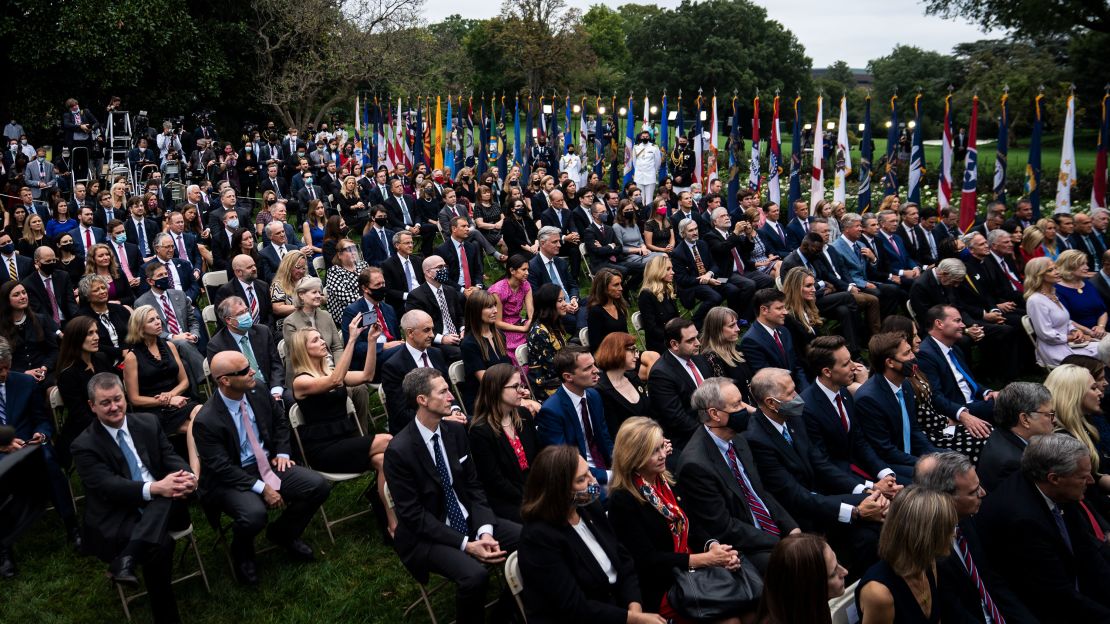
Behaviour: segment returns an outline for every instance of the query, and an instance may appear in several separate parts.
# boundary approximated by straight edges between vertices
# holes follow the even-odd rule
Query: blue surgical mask
[[[244,313],[236,317],[237,326],[240,330],[244,331],[248,330],[252,327],[254,322],[252,315],[248,312],[244,312]]]
[[[126,234],[119,234],[114,237],[114,239],[116,243],[121,245],[127,242],[127,239]]]
[[[595,502],[600,498],[601,488],[599,484],[595,482],[589,485],[583,490],[578,490],[573,493],[573,501],[575,505],[581,507],[589,505]]]
[[[237,229],[239,227],[239,223],[238,219],[229,219],[226,224],[228,229],[231,230]]]

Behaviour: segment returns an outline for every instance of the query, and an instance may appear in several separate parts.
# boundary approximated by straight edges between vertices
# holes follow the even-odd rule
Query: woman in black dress
[[[29,308],[29,298],[27,290],[20,282],[9,281],[0,286],[0,335],[7,339],[12,350],[11,370],[20,371],[32,376],[45,387],[54,386],[54,373],[58,350],[57,333],[58,329],[51,317],[36,313]]]
[[[163,324],[159,315],[153,306],[145,305],[137,308],[132,315],[128,329],[127,342],[131,347],[124,358],[124,378],[129,406],[137,411],[149,411],[158,415],[164,430],[169,433],[177,432],[186,433],[189,462],[194,474],[199,474],[200,467],[191,430],[193,420],[201,408],[200,404],[190,396],[190,383],[176,346],[161,337]]]
[[[58,251],[57,257],[59,268],[67,273],[71,284],[75,284],[84,275],[85,264],[82,258],[77,255],[73,236],[71,232],[65,232],[57,236],[56,241],[56,247]]]
[[[663,329],[668,321],[680,316],[675,300],[674,273],[671,259],[665,255],[659,255],[650,259],[644,271],[643,282],[638,299],[638,304],[641,315],[641,325],[645,334],[645,348],[662,354],[667,349]]]
[[[343,178],[341,189],[335,198],[339,214],[351,227],[361,234],[370,219],[369,205],[364,199],[355,176],[349,174]],[[329,257],[325,251],[325,263],[330,262]],[[325,241],[327,236],[325,232]]]
[[[459,344],[465,371],[465,381],[460,389],[464,405],[468,414],[472,413],[480,382],[487,369],[498,363],[512,364],[507,351],[505,336],[496,326],[498,306],[498,299],[488,291],[476,290],[466,299],[464,315],[465,336]]]
[[[477,472],[486,492],[488,503],[497,517],[520,523],[520,507],[523,496],[524,484],[538,449],[535,426],[529,410],[521,406],[528,389],[521,382],[519,371],[509,364],[496,364],[488,369],[483,375],[469,429],[469,438]]]
[[[603,338],[612,332],[627,332],[627,324],[628,308],[623,296],[623,279],[620,273],[611,269],[601,269],[595,274],[587,304],[588,339],[591,353],[595,353]]]
[[[514,198],[511,193],[509,199],[505,202],[504,211],[507,216],[502,231],[503,239],[509,255],[521,254],[530,259],[538,252],[537,229],[533,220],[523,199],[518,197]]]
[[[121,373],[112,360],[100,347],[100,337],[95,319],[85,316],[78,316],[66,324],[58,358],[57,386],[67,414],[54,443],[59,461],[63,468],[68,468],[71,462],[69,447],[72,442],[95,418],[89,406],[87,385],[93,376],[99,373],[107,372],[121,377]]]
[[[301,328],[294,333],[288,345],[290,365],[293,371],[292,392],[300,410],[303,423],[298,432],[304,448],[305,459],[315,470],[344,473],[359,473],[374,469],[377,473],[377,487],[379,499],[384,502],[385,475],[383,470],[384,454],[392,436],[385,434],[362,434],[356,421],[347,412],[348,386],[358,386],[372,381],[376,367],[376,355],[373,348],[368,351],[362,371],[350,371],[350,363],[359,337],[365,330],[371,345],[381,333],[379,326],[362,326],[362,315],[358,314],[350,322],[348,343],[332,369],[328,365],[329,347],[315,328]],[[383,503],[382,508],[386,509],[387,529],[391,537],[396,527],[396,514]]]
[[[93,274],[103,277],[108,285],[108,300],[114,303],[130,306],[134,305],[136,297],[128,279],[121,269],[115,254],[110,246],[104,243],[93,244],[91,250],[86,250],[85,275]]]
[[[700,338],[700,352],[709,363],[714,376],[729,378],[735,382],[746,402],[752,402],[749,389],[752,373],[738,347],[740,336],[737,313],[729,307],[718,306],[711,309],[704,320]]]
[[[624,332],[616,332],[608,335],[599,346],[595,356],[595,363],[601,372],[596,389],[601,395],[607,426],[611,435],[619,429],[622,423],[630,417],[648,414],[650,409],[645,390],[645,383],[637,371],[644,369],[644,376],[651,366],[645,360],[653,361],[658,358],[658,354],[653,352],[647,353],[648,359],[642,356],[636,347],[634,336]]]

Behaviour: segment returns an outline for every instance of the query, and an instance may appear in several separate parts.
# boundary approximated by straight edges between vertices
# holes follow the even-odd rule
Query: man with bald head
[[[390,356],[381,367],[381,383],[386,392],[385,405],[389,420],[389,431],[396,436],[415,416],[415,407],[400,391],[405,375],[416,368],[435,368],[443,374],[444,378],[449,379],[447,363],[440,349],[434,346],[435,331],[432,317],[426,312],[419,310],[410,310],[401,317],[400,325],[404,340],[403,346]]]
[[[578,244],[582,243],[581,234],[571,212],[567,207],[566,200],[562,192],[558,190],[551,190],[549,194],[550,207],[539,215],[541,226],[550,226],[559,228],[561,245],[559,255],[569,258],[570,268],[576,277],[580,273],[582,260]]]
[[[231,267],[235,278],[220,287],[212,297],[212,304],[218,306],[225,299],[231,296],[238,296],[246,303],[251,313],[254,323],[272,327],[274,321],[268,283],[258,278],[258,269],[257,264],[251,256],[241,254],[232,258]]]
[[[441,256],[433,255],[422,261],[422,282],[418,287],[411,291],[405,301],[404,311],[419,310],[427,313],[432,319],[435,333],[434,344],[442,350],[446,361],[451,362],[461,360],[461,353],[459,346],[464,323],[463,312],[463,295],[449,283],[446,262]]]
[[[330,484],[318,473],[298,466],[291,460],[288,422],[265,388],[256,387],[255,372],[242,352],[229,350],[215,354],[211,362],[211,374],[218,387],[194,420],[193,433],[202,468],[199,486],[201,499],[206,508],[219,510],[233,518],[231,552],[236,578],[245,585],[257,585],[258,579],[255,562],[254,538],[267,524],[267,509],[284,509],[283,513],[266,528],[269,541],[285,548],[292,557],[306,561],[314,560],[313,550],[301,540],[302,533],[330,492]]]

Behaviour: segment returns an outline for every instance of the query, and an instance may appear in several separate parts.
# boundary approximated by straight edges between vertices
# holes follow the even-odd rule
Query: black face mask
[[[383,301],[386,296],[387,289],[383,287],[379,288],[373,288],[369,289],[369,293],[370,297],[376,301]]]
[[[340,227],[340,231],[341,235],[346,236],[350,231],[350,227],[346,226]]]
[[[388,218],[386,217],[378,217],[374,219],[375,223],[383,227],[385,227],[388,223]]]
[[[40,270],[43,275],[49,276],[55,271],[56,265],[55,263],[44,263],[40,265]]]
[[[59,250],[65,252],[72,252],[75,248],[74,243],[68,243],[59,245]]]

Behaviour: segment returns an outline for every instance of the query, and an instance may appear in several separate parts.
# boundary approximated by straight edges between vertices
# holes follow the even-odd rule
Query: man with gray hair
[[[151,245],[155,255],[148,264],[153,263],[161,264],[166,267],[170,288],[181,290],[192,300],[196,300],[200,290],[200,284],[194,277],[194,271],[192,265],[186,260],[174,257],[175,249],[173,239],[168,232],[158,232],[152,238]]]
[[[551,190],[549,194],[550,207],[542,212],[539,217],[541,227],[551,226],[559,230],[560,249],[556,255],[566,256],[569,260],[569,265],[575,276],[580,275],[582,257],[578,246],[583,240],[572,213],[567,207],[566,200],[562,192],[558,190]]]
[[[708,244],[700,239],[698,221],[692,218],[685,218],[679,223],[678,230],[681,241],[677,242],[671,256],[674,272],[674,280],[679,300],[688,309],[697,308],[693,316],[694,323],[699,327],[711,308],[726,302],[743,320],[749,321],[753,319],[752,298],[755,289],[753,282],[730,271],[722,271],[716,266]]]
[[[269,242],[258,252],[261,259],[260,275],[264,281],[271,282],[276,274],[282,260],[289,251],[301,249],[301,245],[294,241],[289,241],[283,223],[276,221],[269,222],[265,229],[268,235]],[[232,251],[237,253],[241,250],[236,249]]]
[[[1056,415],[1051,394],[1046,387],[1039,383],[1018,381],[1009,384],[999,391],[994,401],[994,419],[997,425],[981,451],[978,464],[978,472],[984,486],[989,490],[996,488],[1006,477],[1019,470],[1023,451],[1034,436],[1053,433]]]
[[[52,319],[56,329],[60,329],[69,320],[77,316],[78,312],[68,274],[65,270],[55,270],[61,266],[58,262],[54,251],[51,247],[44,245],[35,249],[33,256],[35,271],[20,281],[26,289],[31,310]]]
[[[452,362],[462,360],[459,345],[464,324],[463,297],[459,291],[447,284],[447,269],[445,260],[437,255],[432,255],[422,261],[420,268],[420,284],[408,293],[401,310],[422,310],[432,318],[435,334],[434,343],[442,350],[446,360]],[[389,280],[387,276],[385,288],[389,289]],[[397,236],[408,236],[404,231]],[[383,265],[383,274],[386,269]]]
[[[1023,287],[1022,279],[1018,271],[1017,266],[1012,235],[1001,228],[991,231],[987,236],[987,241],[990,252],[983,260],[982,264],[987,276],[986,280],[990,285],[991,291],[996,300],[1003,302],[1012,302],[1015,310],[1024,310]]]
[[[1110,622],[1110,566],[1101,553],[1102,544],[1093,535],[1100,530],[1088,514],[1082,502],[1088,487],[1093,484],[1091,452],[1085,444],[1067,434],[1056,433],[1033,437],[1023,454],[1020,472],[1010,475],[984,500],[976,521],[988,558],[1040,622]]]
[[[538,252],[528,263],[529,270],[528,279],[533,293],[546,283],[554,283],[562,289],[568,306],[567,314],[562,319],[568,332],[576,335],[579,329],[586,326],[586,308],[579,305],[579,288],[577,280],[578,273],[572,270],[569,262],[559,256],[563,235],[558,227],[545,225],[537,232]]]
[[[915,486],[951,495],[959,519],[952,542],[952,552],[937,561],[938,585],[943,586],[954,599],[950,607],[959,611],[970,622],[1005,622],[1009,624],[1020,622],[1032,624],[1038,622],[1011,590],[1007,582],[996,573],[983,550],[982,541],[972,518],[978,511],[986,493],[981,486],[974,466],[965,455],[952,451],[943,451],[922,456],[916,466],[914,476]]]
[[[703,426],[696,429],[677,462],[678,488],[684,499],[684,509],[692,522],[708,535],[730,545],[755,565],[761,574],[765,574],[771,551],[783,535],[801,532],[795,520],[764,486],[748,443],[741,434],[754,409],[744,403],[740,390],[732,380],[720,377],[712,377],[705,380],[692,395],[691,402]]]
[[[261,386],[269,389],[271,397],[276,401],[283,401],[290,407],[293,403],[292,393],[285,390],[285,369],[276,347],[276,342],[269,327],[254,322],[247,304],[242,298],[233,295],[227,297],[220,302],[216,310],[218,321],[222,325],[209,342],[206,351],[207,361],[211,364],[216,354],[225,351],[239,351],[246,357],[254,372],[255,379]]]

